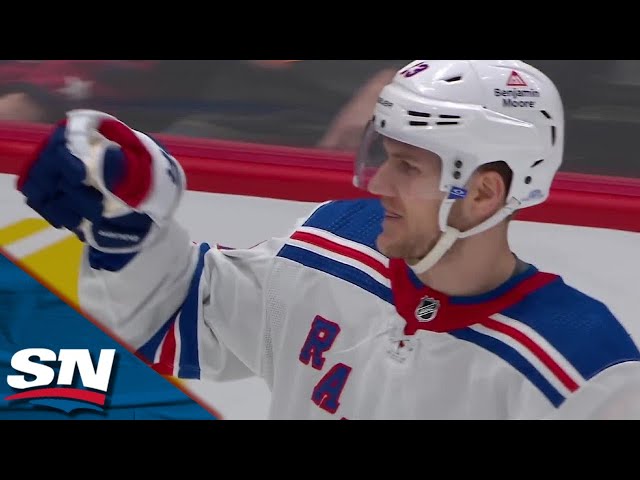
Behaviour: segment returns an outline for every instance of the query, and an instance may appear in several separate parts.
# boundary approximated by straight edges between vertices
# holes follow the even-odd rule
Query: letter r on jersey
[[[325,361],[323,354],[331,348],[336,338],[340,331],[339,325],[320,316],[316,316],[313,321],[309,332],[305,342],[301,350],[299,357],[300,361],[307,366],[311,360],[311,365],[314,369],[321,370]]]

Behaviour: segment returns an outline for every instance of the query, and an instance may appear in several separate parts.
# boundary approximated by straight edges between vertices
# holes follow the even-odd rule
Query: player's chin
[[[403,247],[404,243],[398,235],[388,231],[384,230],[377,238],[376,245],[379,251],[388,258],[404,258],[404,249]]]

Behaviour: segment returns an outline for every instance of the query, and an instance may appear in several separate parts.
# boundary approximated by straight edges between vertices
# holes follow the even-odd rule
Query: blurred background
[[[74,108],[94,108],[110,113],[137,129],[152,133],[234,141],[348,151],[355,149],[365,124],[369,119],[379,92],[396,71],[410,60],[43,60],[0,60],[0,121],[52,123],[62,118],[65,111]],[[640,163],[635,160],[635,140],[640,137],[640,60],[523,60],[543,70],[555,81],[565,102],[566,114],[566,152],[562,171],[604,175],[640,178]]]

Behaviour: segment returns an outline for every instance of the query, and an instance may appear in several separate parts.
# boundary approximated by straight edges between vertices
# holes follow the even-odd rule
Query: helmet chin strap
[[[504,207],[482,223],[464,232],[448,225],[448,218],[455,199],[448,199],[443,202],[439,212],[439,222],[442,233],[434,247],[419,261],[415,264],[409,265],[413,272],[417,275],[423,274],[432,268],[451,248],[458,239],[469,237],[485,231],[495,226],[517,210],[520,204],[515,198],[511,198]]]

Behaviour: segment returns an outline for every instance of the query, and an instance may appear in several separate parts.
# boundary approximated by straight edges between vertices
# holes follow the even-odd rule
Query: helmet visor
[[[444,194],[440,187],[442,164],[441,158],[433,151],[411,145],[380,134],[375,127],[374,123],[370,122],[366,129],[355,159],[354,172],[354,186],[377,195],[394,196],[401,192],[407,196],[428,199],[442,199]]]

